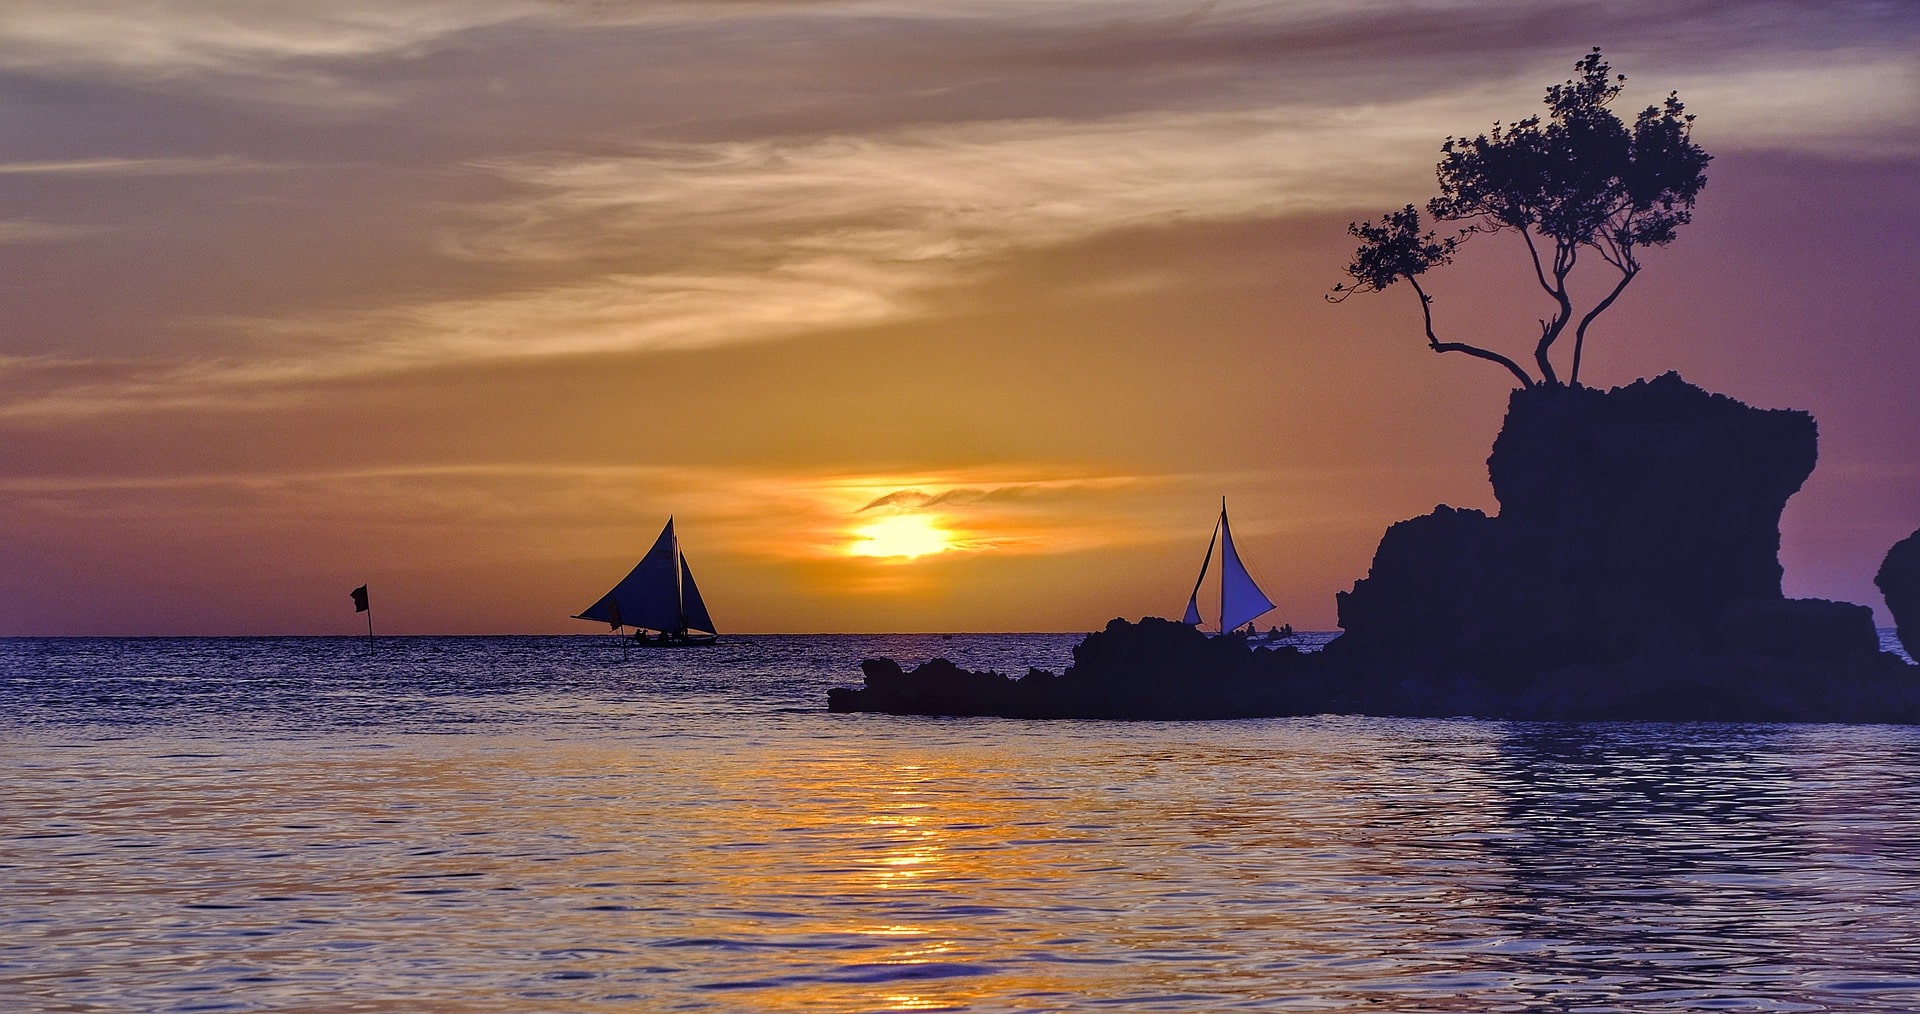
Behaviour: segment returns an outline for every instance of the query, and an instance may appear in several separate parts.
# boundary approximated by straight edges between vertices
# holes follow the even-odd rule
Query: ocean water
[[[825,688],[857,683],[859,658],[947,656],[973,668],[1064,665],[1072,635],[749,638],[704,650],[622,653],[611,637],[383,639],[373,655],[359,639],[0,640],[0,1007],[10,1010],[1216,1011],[1245,1009],[1436,1011],[1603,1010],[1920,1010],[1920,727],[1810,725],[1535,724],[1328,717],[1210,723],[1021,722],[827,714]]]

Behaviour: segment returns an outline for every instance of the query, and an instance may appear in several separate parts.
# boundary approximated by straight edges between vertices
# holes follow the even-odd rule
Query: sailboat
[[[707,646],[717,642],[717,632],[677,540],[671,515],[657,540],[628,575],[592,605],[572,618],[609,623],[616,632],[629,625],[636,628],[635,643],[657,647]]]
[[[1198,628],[1202,621],[1197,600],[1217,543],[1221,549],[1221,563],[1219,633],[1231,632],[1274,609],[1274,605],[1249,574],[1241,560],[1232,539],[1224,496],[1222,509],[1199,574],[1185,611],[1182,622]]]

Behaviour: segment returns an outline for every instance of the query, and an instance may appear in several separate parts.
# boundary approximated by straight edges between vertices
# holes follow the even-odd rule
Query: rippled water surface
[[[611,638],[394,639],[372,658],[357,640],[0,641],[0,996],[8,1010],[1129,1010],[1920,1010],[1920,729],[1870,726],[1562,725],[1330,718],[1185,724],[908,719],[824,713],[825,687],[856,682],[862,656],[951,657],[972,667],[1062,666],[1073,636],[756,637],[705,650],[621,654]]]

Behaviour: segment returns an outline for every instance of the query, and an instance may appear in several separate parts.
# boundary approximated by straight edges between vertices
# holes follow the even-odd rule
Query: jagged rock
[[[1920,530],[1895,544],[1884,559],[1875,580],[1895,621],[1897,635],[1910,657],[1920,660]]]
[[[963,716],[1004,714],[1009,708],[1012,681],[997,672],[969,672],[944,659],[935,659],[907,673],[892,659],[870,659],[861,664],[866,684],[864,692],[835,687],[828,692],[830,711],[878,711],[897,714],[933,714]]]
[[[1186,624],[1146,617],[1136,624],[1116,619],[1074,648],[1074,664],[1048,685],[1047,712],[1115,718],[1239,718],[1312,713],[1327,710],[1330,701],[1325,685],[1314,681],[1301,653],[1291,647],[1268,649],[1251,647],[1242,637],[1208,637]]]
[[[863,661],[864,688],[829,690],[829,710],[961,716],[993,714],[1020,717],[1154,718],[1187,719],[1259,717],[1327,711],[1332,699],[1325,687],[1305,679],[1310,667],[1297,650],[1252,649],[1242,638],[1208,638],[1186,625],[1150,617],[1136,624],[1116,619],[1074,648],[1075,664],[1059,675],[1033,669],[1016,681],[995,673],[969,672],[938,658],[907,672],[889,658]]]
[[[1472,663],[1485,655],[1489,611],[1501,595],[1493,585],[1506,554],[1494,521],[1478,510],[1461,510],[1440,504],[1432,513],[1391,525],[1379,543],[1369,575],[1357,581],[1350,592],[1335,593],[1340,626],[1349,633],[1335,654],[1347,653],[1360,644],[1378,664],[1448,669]]]

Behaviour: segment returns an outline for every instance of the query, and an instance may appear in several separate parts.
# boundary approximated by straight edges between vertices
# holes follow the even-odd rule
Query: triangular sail
[[[681,584],[684,626],[689,629],[718,633],[711,619],[683,554],[680,559]]]
[[[676,630],[681,626],[681,611],[676,576],[673,522],[669,519],[659,538],[632,571],[599,600],[574,618],[579,618],[660,631]]]
[[[1202,622],[1197,603],[1198,595],[1210,564],[1214,549],[1220,533],[1220,527],[1218,522],[1210,540],[1208,549],[1181,622],[1196,627]]]
[[[1220,524],[1222,548],[1221,631],[1231,631],[1273,609],[1274,604],[1257,585],[1244,567],[1234,546],[1223,506]]]

